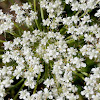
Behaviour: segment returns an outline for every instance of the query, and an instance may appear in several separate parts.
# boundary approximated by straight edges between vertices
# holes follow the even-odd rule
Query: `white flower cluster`
[[[51,1],[50,3],[48,0],[44,0],[40,2],[40,5],[41,7],[46,9],[48,14],[49,14],[47,19],[45,20],[46,19],[41,20],[43,21],[43,25],[45,26],[47,26],[45,25],[50,26],[51,29],[53,29],[57,28],[57,24],[58,26],[60,21],[61,23],[62,17],[60,16],[62,13],[63,7],[61,5],[62,2],[59,0]]]
[[[70,4],[72,6],[71,10],[74,11],[83,10],[84,11],[88,9],[94,9],[98,2],[100,2],[99,0],[78,0],[80,1],[74,0],[65,0],[66,4]]]
[[[100,17],[100,8],[95,15],[95,16]]]
[[[85,80],[86,86],[84,86],[84,90],[80,93],[90,100],[99,100],[100,98],[100,67],[96,67],[98,68],[92,68],[92,70],[91,70],[93,74],[90,75],[90,77],[86,77]]]
[[[2,66],[4,67],[0,68],[0,98],[2,98],[1,100],[3,99],[4,96],[6,96],[5,88],[7,88],[11,86],[11,83],[13,83],[12,75],[13,77],[12,73],[13,67],[12,66],[6,67],[8,66]]]
[[[22,24],[22,23],[26,23],[27,26],[33,25],[32,24],[35,18],[36,20],[37,18],[37,12],[33,12],[35,11],[31,10],[31,6],[27,3],[23,3],[23,5],[22,6],[18,6],[18,4],[11,5],[10,9],[11,7],[11,11],[15,11],[16,17],[15,23],[16,22]]]
[[[100,29],[98,25],[96,24],[91,23],[92,21],[90,15],[88,14],[88,10],[92,10],[92,9],[96,8],[96,5],[99,4],[99,0],[65,0],[64,4],[70,4],[71,6],[71,10],[77,12],[76,15],[64,17],[62,17],[63,9],[63,4],[61,0],[40,0],[40,7],[45,8],[48,14],[48,18],[46,19],[42,19],[43,25],[47,27],[45,32],[38,29],[32,29],[30,30],[31,25],[33,25],[34,20],[37,19],[37,13],[33,11],[31,7],[28,3],[24,3],[22,6],[18,6],[18,4],[15,4],[10,7],[11,11],[15,11],[15,19],[12,23],[12,16],[7,14],[3,14],[2,10],[0,10],[0,34],[7,31],[8,30],[12,29],[14,23],[25,24],[30,28],[26,32],[23,28],[23,33],[21,37],[17,37],[15,38],[11,41],[4,42],[4,48],[5,52],[2,56],[2,61],[4,65],[0,70],[0,99],[3,99],[6,95],[6,89],[10,87],[15,79],[18,80],[22,79],[24,80],[24,84],[26,87],[20,91],[19,92],[19,99],[28,100],[67,100],[75,100],[79,99],[78,90],[77,86],[75,85],[74,84],[73,79],[75,75],[80,75],[77,73],[86,67],[87,67],[86,60],[87,56],[90,60],[93,59],[95,63],[96,62],[100,62]],[[100,69],[99,67],[97,68],[93,68],[92,71],[94,73],[89,76],[91,77],[82,78],[85,81],[86,85],[81,93],[83,95],[90,100],[90,99],[95,100],[99,100],[100,98],[100,88],[99,90],[100,84]],[[63,26],[68,37],[67,38],[63,35],[59,29],[57,29],[60,24],[60,21]],[[81,43],[78,43],[83,45],[74,44],[74,42],[71,47],[69,42],[69,45],[67,40],[71,41],[70,40]],[[100,11],[99,9],[95,15],[96,17],[100,17]],[[42,88],[38,89],[38,85],[42,84]],[[53,29],[48,31],[48,28]],[[80,72],[80,74],[85,75]]]
[[[1,11],[3,10],[0,10],[0,33],[1,35],[4,31],[5,32],[9,30],[12,30],[14,23],[12,22],[12,18],[13,16],[9,14],[5,14]]]
[[[35,78],[37,78],[40,73],[43,72],[44,72],[43,66],[44,65],[40,64],[40,58],[43,58],[46,63],[49,63],[49,61],[54,61],[54,64],[54,65],[50,66],[53,68],[52,73],[55,77],[55,79],[48,79],[43,83],[48,87],[43,90],[43,92],[38,92],[43,94],[40,95],[45,95],[40,98],[43,99],[47,98],[51,99],[55,98],[58,100],[61,98],[59,97],[70,99],[68,100],[77,99],[78,97],[78,95],[74,95],[74,94],[77,90],[77,88],[69,81],[72,81],[72,72],[76,70],[77,68],[86,67],[86,64],[82,62],[85,59],[79,59],[78,57],[73,57],[74,54],[74,56],[77,54],[77,50],[72,47],[71,48],[68,48],[66,42],[65,43],[64,38],[59,32],[53,33],[55,32],[49,32],[47,33],[41,32],[38,30],[34,30],[33,33],[30,33],[30,31],[24,31],[24,32],[21,38],[15,38],[13,42],[7,41],[9,42],[4,42],[4,49],[7,50],[5,54],[1,57],[3,57],[3,63],[8,63],[12,61],[16,61],[14,62],[18,64],[17,65],[11,74],[13,76],[17,78],[15,79],[19,79],[19,77],[26,78],[25,85],[31,88],[32,89],[34,89],[36,82]],[[31,98],[38,98],[38,93],[36,94],[31,95],[31,97],[30,98],[29,94],[24,90],[20,92],[20,99],[26,99],[24,100]],[[63,58],[62,60],[62,55],[66,60],[67,61],[65,64],[64,60]],[[61,90],[57,90],[57,86],[56,85],[58,85],[58,86]],[[62,92],[63,88],[67,90],[66,93],[64,89]],[[68,49],[68,54],[66,53],[67,51],[67,47]],[[51,89],[50,90],[47,88],[51,87]],[[13,70],[13,66],[9,66],[12,68]],[[60,84],[61,86],[60,88],[59,86]],[[23,95],[24,93],[25,91],[25,95]],[[35,44],[35,43],[37,43],[39,44]],[[35,45],[36,45],[38,46],[36,47]],[[54,92],[55,90],[56,92],[56,93]],[[61,93],[60,95],[58,94]],[[34,48],[35,46],[36,48]],[[55,61],[53,60],[57,60]],[[69,62],[70,60],[70,64]],[[8,66],[7,68],[9,68]],[[5,79],[4,80],[5,82]]]
[[[98,61],[100,61],[100,55],[99,57],[100,50],[100,46],[99,48],[100,42],[100,28],[96,25],[92,26],[89,27],[88,25],[88,31],[89,29],[88,33],[85,33],[84,36],[84,41],[88,44],[86,44],[81,48],[80,49],[81,52],[83,56],[89,56],[89,59],[93,59],[94,58]]]
[[[45,61],[46,63],[50,62],[48,61],[51,60],[59,58],[63,55],[65,54],[67,47],[67,45],[63,38],[64,38],[59,32],[53,33],[55,32],[49,32],[44,34],[47,34],[40,42],[39,46],[36,51],[38,54],[42,56],[42,57]],[[53,41],[53,45],[52,43]]]
[[[89,59],[97,58],[97,56],[100,60],[99,54],[99,50],[94,49],[94,46],[92,45],[85,45],[79,50],[81,51],[83,56],[86,55],[90,56],[89,57]]]

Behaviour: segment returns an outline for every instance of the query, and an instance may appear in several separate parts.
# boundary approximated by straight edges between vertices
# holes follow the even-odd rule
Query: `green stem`
[[[21,79],[18,83],[13,86],[15,88],[21,84],[24,80],[25,79]]]
[[[81,72],[82,74],[88,77],[89,77],[89,74],[85,72]]]
[[[41,30],[41,29],[38,24],[38,22],[35,18],[35,22],[38,29]],[[36,0],[34,0],[34,10],[36,13]]]
[[[74,39],[70,39],[65,42],[68,44],[75,42],[75,40]]]
[[[75,40],[73,39],[74,38],[70,39],[72,35],[71,35],[68,37],[66,38],[70,40],[66,40],[66,43],[69,44],[75,42]],[[83,39],[84,37],[85,36],[82,35],[78,36],[78,39]]]
[[[42,21],[44,18],[43,8],[41,8],[40,6],[41,15]],[[39,0],[40,2],[42,1],[40,0]]]
[[[65,9],[66,3],[64,1],[63,11]]]
[[[1,40],[0,39],[0,43],[6,42],[7,41]]]
[[[45,81],[48,77],[48,69],[49,71],[48,65],[45,64],[45,74],[44,72],[45,76]]]
[[[2,59],[2,55],[0,55],[0,59]]]
[[[24,80],[25,79],[21,79],[17,84],[13,85],[9,88],[9,90],[13,89],[19,86]]]
[[[20,37],[18,36],[20,35],[7,31],[6,32],[11,34],[12,35],[16,37]]]
[[[78,18],[81,18],[89,12],[91,10],[87,10]]]
[[[0,52],[4,52],[6,50],[0,49]]]
[[[84,80],[84,77],[83,77],[75,71],[73,71],[74,73],[82,79]]]
[[[76,69],[84,75],[88,77],[89,77],[89,74],[85,72],[81,72],[83,71],[79,69]]]
[[[44,81],[45,73],[39,81],[38,84],[40,84]]]
[[[28,0],[28,2],[32,9],[33,9],[33,8],[32,4],[30,0]]]
[[[41,74],[42,73],[38,74],[37,82],[34,89],[33,94],[37,93],[36,92],[36,91],[38,84]]]
[[[80,10],[75,14],[75,16],[79,16],[77,15],[82,11]]]
[[[68,40],[72,38],[72,35],[71,35],[67,37],[66,40]]]
[[[56,77],[57,76],[53,75],[54,80],[56,85],[58,94],[62,92],[59,87],[58,83],[56,79]]]
[[[19,33],[19,35],[21,35],[21,31],[22,31],[20,27],[15,23],[14,22],[14,26],[18,29]]]
[[[42,21],[44,20],[44,14],[43,9],[40,5],[40,9]],[[43,26],[44,31],[45,30],[45,26]],[[41,2],[41,0],[38,1]]]
[[[23,84],[20,88],[19,90],[13,99],[13,100],[17,100],[18,95],[20,91],[24,88],[25,85],[24,84],[26,80],[25,80]]]
[[[14,0],[11,0],[11,3],[14,4]]]
[[[14,79],[15,77],[16,76],[12,76],[11,79]]]

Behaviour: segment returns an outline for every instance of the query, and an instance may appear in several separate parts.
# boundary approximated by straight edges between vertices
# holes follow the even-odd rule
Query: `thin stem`
[[[7,41],[1,40],[0,39],[0,43],[6,42]]]
[[[14,88],[20,85],[24,80],[25,79],[21,79],[18,83],[13,86]]]
[[[41,71],[40,74],[38,74],[37,82],[34,89],[33,94],[37,93],[36,92],[36,91],[38,84],[41,74]]]
[[[34,0],[34,11],[36,11],[36,0]]]
[[[82,11],[80,10],[75,14],[75,16],[79,16],[77,15]]]
[[[58,83],[56,79],[56,77],[57,76],[53,75],[54,80],[56,85],[58,94],[61,92],[59,88]]]
[[[19,82],[14,85],[13,85],[8,89],[10,90],[15,88],[19,86],[24,80],[25,79],[21,79]]]
[[[40,5],[41,17],[43,21],[44,17],[43,9]],[[40,2],[42,1],[40,0],[39,0]]]
[[[44,14],[43,9],[40,5],[40,9],[42,21],[44,20]],[[45,27],[43,26],[44,31],[45,29]],[[38,1],[41,2],[41,0]]]
[[[84,80],[84,77],[83,77],[75,71],[73,71],[74,73],[82,79]]]
[[[90,10],[86,10],[79,18],[80,18],[87,14]]]
[[[28,2],[30,5],[33,10],[33,7],[31,1],[32,0],[28,0]]]
[[[20,88],[19,90],[13,99],[13,100],[17,100],[17,98],[20,90],[21,91],[24,87],[25,85],[24,84],[26,80],[25,80],[23,84]]]
[[[6,32],[11,34],[12,35],[16,37],[20,37],[18,36],[20,35],[7,31]]]
[[[45,74],[44,72],[45,76],[45,81],[48,77],[48,68],[49,70],[48,65],[45,64]]]
[[[0,52],[4,52],[4,50],[2,49],[0,49]]]
[[[0,55],[0,59],[2,59],[2,55]]]
[[[35,22],[38,29],[41,30],[38,24],[38,22],[35,18]],[[34,10],[36,13],[36,0],[34,0]]]
[[[79,69],[76,69],[84,75],[88,77],[89,77],[89,74],[85,72],[83,72]]]
[[[11,0],[11,3],[14,4],[14,0]]]
[[[18,29],[19,33],[19,35],[21,35],[21,31],[22,31],[20,27],[15,23],[14,22],[14,26]]]

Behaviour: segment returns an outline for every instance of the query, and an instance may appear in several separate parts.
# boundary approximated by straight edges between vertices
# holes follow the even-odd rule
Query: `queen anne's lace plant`
[[[38,23],[38,12],[36,12],[36,1],[34,0],[34,12],[33,10],[32,3],[28,4],[29,3],[24,3],[20,6],[17,4],[11,5],[10,10],[15,13],[11,15],[9,14],[4,14],[0,9],[0,35],[9,31],[15,31],[13,35],[17,36],[12,40],[3,42],[5,52],[2,56],[3,65],[0,69],[0,100],[5,100],[5,98],[9,97],[9,91],[19,86],[19,90],[18,93],[14,92],[14,96],[10,96],[11,100],[17,100],[19,94],[19,99],[28,100],[75,100],[80,99],[80,95],[81,95],[90,100],[100,100],[100,67],[92,68],[93,74],[89,74],[83,71],[86,68],[88,68],[87,59],[96,63],[100,63],[100,29],[98,24],[94,23],[89,14],[89,12],[96,8],[100,4],[99,0],[60,0],[40,0],[37,5],[40,5],[40,11],[42,19],[42,23]],[[64,10],[65,12],[64,7],[70,5],[71,9],[75,14],[75,15],[63,17]],[[75,80],[77,77],[83,80],[85,85],[81,87],[82,91],[79,89],[78,84],[75,83]],[[21,32],[21,36],[17,35],[16,31],[12,29],[17,26],[19,32]],[[100,17],[100,9],[94,15],[96,18]],[[47,19],[44,19],[43,10],[45,10],[47,15]],[[21,26],[25,26],[28,25],[27,29],[21,28]],[[39,29],[36,29],[36,25],[37,27]]]

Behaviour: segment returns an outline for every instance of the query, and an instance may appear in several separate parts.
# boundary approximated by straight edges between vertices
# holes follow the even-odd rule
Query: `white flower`
[[[73,2],[73,0],[65,0],[65,3],[68,4],[71,2]]]
[[[19,98],[22,99],[26,100],[29,95],[30,97],[30,93],[26,90],[22,90],[24,91],[20,91],[19,94],[20,95]]]
[[[11,5],[10,9],[12,10],[10,11],[16,11],[16,12],[21,9],[20,8],[18,5],[19,4],[13,4],[15,5]]]
[[[72,55],[76,55],[77,51],[78,53],[77,49],[75,49],[72,47],[71,47],[67,49],[68,53],[68,54]]]
[[[71,6],[72,6],[71,10],[74,11],[78,11],[79,7],[79,5],[78,1],[74,1],[76,2],[72,2]]]
[[[94,37],[93,37],[90,35],[86,34],[84,35],[85,39],[83,40],[87,41],[92,42],[95,40]]]
[[[4,88],[0,87],[0,97],[4,97],[6,95],[5,90]]]
[[[17,38],[15,38],[13,43],[14,45],[18,45],[21,41],[19,37]]]
[[[86,67],[86,64],[81,61],[85,61],[83,60],[85,59],[76,57],[72,59],[70,59],[72,64],[75,64],[76,66],[76,68],[85,67]]]
[[[85,24],[87,21],[87,23],[90,22],[91,22],[89,14],[88,16],[83,16],[85,17],[81,18],[83,24]]]
[[[29,79],[25,82],[25,85],[30,87],[31,89],[35,89],[34,88],[36,84],[36,82],[32,79],[31,78]]]
[[[47,25],[48,27],[51,23],[50,19],[47,18],[46,20],[41,20],[43,21],[43,25],[46,26]]]
[[[96,14],[95,12],[95,15],[96,17],[100,17],[100,8],[97,12]]]
[[[24,9],[29,9],[31,7],[28,3],[24,3],[22,7]]]
[[[84,31],[83,27],[78,27],[80,28],[76,28],[75,31],[76,31],[75,34],[77,35],[81,35],[85,32]]]
[[[83,95],[85,95],[85,97],[89,98],[87,99],[92,99],[99,100],[100,96],[100,91],[99,93],[100,87],[100,85],[98,80],[100,79],[100,67],[96,67],[98,68],[92,68],[92,70],[91,70],[93,74],[90,75],[90,77],[87,77],[85,78],[86,86],[84,86],[84,90],[80,93]]]
[[[74,34],[74,33],[76,29],[73,25],[72,27],[68,28],[67,34],[68,33]]]
[[[5,87],[6,88],[10,87],[11,85],[12,82],[13,84],[13,80],[8,77],[6,77],[6,79],[2,81],[2,83]]]
[[[48,79],[48,77],[44,83],[47,87],[54,85],[54,79]]]
[[[17,69],[15,70],[14,71],[13,75],[16,76],[16,79],[19,79],[19,76],[20,78],[22,74],[22,70]]]
[[[6,52],[6,53],[2,55],[2,57],[3,63],[10,62],[10,60],[11,56],[9,51]]]
[[[40,0],[40,5],[42,8],[46,7],[47,3],[48,4],[47,0],[42,0],[41,2]]]
[[[73,21],[76,25],[79,20],[78,16],[72,16],[71,21]]]

